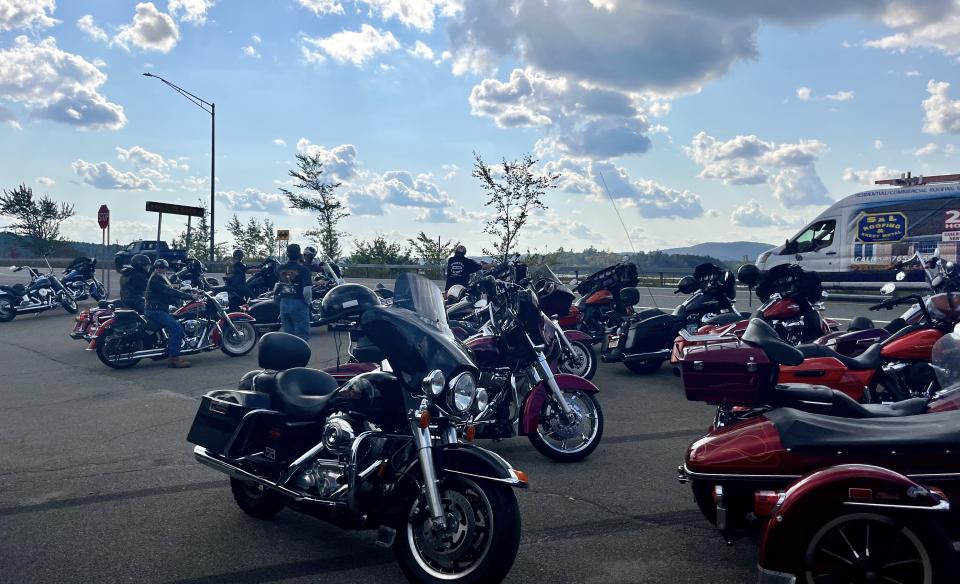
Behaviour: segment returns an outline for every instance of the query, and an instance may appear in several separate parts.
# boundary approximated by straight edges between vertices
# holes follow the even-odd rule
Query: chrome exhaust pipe
[[[283,495],[292,499],[297,502],[305,502],[329,506],[339,506],[334,502],[307,496],[295,491],[272,482],[264,478],[246,471],[210,454],[208,450],[200,446],[195,446],[194,451],[195,458],[198,462],[236,479],[255,483],[266,488],[276,491]]]

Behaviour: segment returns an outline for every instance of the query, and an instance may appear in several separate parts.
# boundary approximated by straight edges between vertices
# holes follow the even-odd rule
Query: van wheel
[[[270,519],[282,510],[285,506],[285,502],[281,496],[255,483],[248,482],[237,479],[231,477],[231,490],[236,503],[246,514],[259,519]]]
[[[651,359],[653,360],[634,361],[624,362],[625,366],[633,373],[646,375],[651,374],[660,369],[664,361],[660,359]]]

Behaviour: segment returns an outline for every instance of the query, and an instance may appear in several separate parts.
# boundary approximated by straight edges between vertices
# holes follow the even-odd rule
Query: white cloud
[[[426,44],[419,40],[417,40],[413,48],[408,50],[409,53],[419,58],[433,61],[435,57],[434,51]]]
[[[435,14],[437,7],[447,4],[442,0],[361,0],[369,7],[370,11],[379,14],[384,21],[394,18],[406,26],[428,32],[433,30],[436,16]]]
[[[56,184],[55,180],[48,177],[42,176],[36,178],[36,183],[45,186],[52,186]]]
[[[852,168],[845,168],[842,178],[846,181],[871,186],[875,184],[874,181],[899,177],[904,173],[899,170],[891,169],[885,166],[879,166],[871,170],[856,170]]]
[[[157,190],[153,182],[132,172],[125,172],[119,171],[106,162],[92,163],[79,159],[73,162],[72,166],[76,174],[85,183],[99,189],[136,190]]]
[[[92,15],[88,14],[78,19],[76,23],[77,28],[86,34],[90,38],[95,41],[104,42],[108,42],[108,35],[104,30],[96,25]]]
[[[444,172],[443,178],[446,180],[450,180],[456,176],[460,168],[455,164],[445,164],[440,167]]]
[[[929,134],[960,133],[960,100],[951,100],[948,94],[951,83],[929,80],[927,90],[930,96],[922,102],[924,113],[924,122],[922,131]]]
[[[882,149],[884,145],[883,141],[879,139],[875,139],[873,143],[874,147],[877,151]]]
[[[309,62],[321,62],[328,56],[341,64],[348,63],[361,68],[369,61],[379,55],[400,49],[400,44],[390,31],[381,31],[367,24],[362,24],[360,31],[343,31],[324,38],[320,37],[303,37],[301,46],[304,57]],[[309,45],[320,51],[310,49]]]
[[[356,176],[358,172],[357,149],[353,144],[344,144],[328,149],[322,146],[313,144],[305,137],[301,137],[296,144],[298,153],[314,156],[318,156],[323,165],[324,173],[339,181],[346,181]]]
[[[249,45],[242,48],[242,54],[247,57],[258,59],[262,58],[260,54],[254,46]]]
[[[796,89],[796,95],[799,100],[803,101],[807,101],[811,99],[812,90],[808,87],[801,87]]]
[[[932,142],[921,147],[914,151],[914,155],[920,157],[931,155],[936,153],[940,150],[938,145]]]
[[[690,146],[684,148],[688,156],[703,167],[699,175],[703,178],[718,180],[730,185],[754,185],[766,183],[773,189],[773,195],[785,207],[830,203],[827,190],[816,173],[815,164],[820,154],[827,150],[827,146],[818,140],[802,140],[795,144],[788,143],[778,144],[760,139],[757,135],[739,136],[726,141],[721,141],[701,131],[694,137]]]
[[[139,168],[152,168],[162,170],[167,168],[168,162],[164,159],[162,155],[149,151],[137,145],[127,149],[119,147],[115,148],[119,160],[132,163]],[[175,165],[177,161],[172,161]]]
[[[332,14],[343,14],[344,10],[343,5],[337,0],[298,0],[298,3],[303,7],[313,12],[317,15]]]
[[[839,91],[832,94],[825,95],[825,99],[833,101],[841,102],[850,101],[854,99],[855,95],[855,91]]]
[[[18,130],[23,129],[13,112],[6,108],[7,107],[0,106],[0,123],[4,123]]]
[[[738,226],[756,228],[790,225],[792,222],[777,215],[765,212],[759,203],[754,200],[749,200],[745,205],[735,208],[730,217],[731,223]]]
[[[189,22],[195,25],[202,25],[206,23],[206,19],[207,12],[214,4],[214,0],[169,0],[168,5],[168,11],[172,17],[177,17],[182,22]]]
[[[272,144],[277,146],[286,147],[287,143],[286,145],[286,141],[280,138],[275,138],[277,139],[272,140]]]
[[[590,162],[590,172],[596,182],[599,182],[601,174],[612,196],[616,199],[624,199],[628,206],[635,207],[643,218],[683,218],[690,219],[702,216],[704,212],[700,197],[686,189],[682,191],[661,185],[651,180],[639,179],[631,179],[625,169],[608,162]]]
[[[347,195],[351,212],[356,215],[384,215],[388,207],[414,209],[417,213],[416,218],[417,222],[438,223],[455,223],[461,219],[453,213],[454,201],[425,175],[413,176],[409,171],[390,171],[380,175],[376,175],[366,184],[350,191]]]
[[[901,52],[913,49],[929,49],[951,55],[960,54],[960,13],[956,4],[952,2],[928,2],[929,8],[937,12],[931,17],[892,19],[887,22],[888,25],[902,30],[881,38],[865,42],[864,46]]]
[[[160,12],[152,2],[145,2],[136,4],[136,11],[131,24],[120,27],[112,42],[128,50],[133,46],[145,50],[167,53],[175,47],[179,39],[179,30],[177,24],[169,14]]]
[[[216,193],[217,205],[222,205],[234,211],[246,211],[279,215],[290,214],[290,209],[287,204],[287,200],[284,195],[264,192],[253,188],[249,188],[241,192],[231,191],[220,191]]]
[[[7,31],[19,28],[39,29],[52,27],[59,22],[51,17],[55,10],[55,0],[0,0],[0,31]]]
[[[251,35],[251,39],[254,44],[258,44],[258,45],[262,43],[262,38],[256,33],[255,33]]]
[[[82,57],[60,50],[52,36],[34,44],[27,36],[18,36],[11,48],[0,50],[0,99],[26,105],[32,117],[51,120],[88,129],[120,129],[126,122],[123,107],[107,100],[98,90],[108,78],[97,65],[86,60]]]
[[[909,70],[905,72],[905,75],[909,77],[914,77],[921,76],[921,72],[916,70]]]

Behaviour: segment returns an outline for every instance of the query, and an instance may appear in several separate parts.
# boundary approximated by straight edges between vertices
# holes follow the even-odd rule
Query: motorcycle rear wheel
[[[465,584],[494,584],[502,581],[509,572],[518,552],[521,529],[521,518],[516,498],[511,487],[503,484],[453,475],[446,478],[438,486],[447,521],[452,521],[453,534],[446,534],[451,540],[438,540],[421,496],[411,502],[409,512],[398,529],[394,545],[394,552],[400,567],[409,581],[430,584],[455,582]]]
[[[12,302],[9,298],[4,297],[0,299],[0,322],[11,322],[16,316],[17,312]]]
[[[234,322],[234,325],[241,336],[239,338],[229,326],[224,327],[221,340],[221,350],[230,357],[239,357],[247,354],[257,345],[257,332],[251,321],[241,321]]]
[[[284,499],[279,495],[259,485],[234,478],[230,478],[230,484],[233,497],[238,506],[249,516],[259,519],[270,519],[286,507]]]
[[[131,353],[141,350],[144,344],[138,333],[128,340],[119,335],[109,334],[97,340],[96,353],[101,362],[107,366],[114,369],[124,369],[132,367],[138,363],[141,358],[132,358],[124,359],[110,358],[118,353],[118,344],[125,341],[130,344],[123,347],[126,352]]]
[[[571,344],[574,354],[569,356],[566,352],[560,357],[559,368],[561,372],[578,376],[588,380],[592,379],[596,372],[598,365],[596,351],[591,343],[587,341],[573,341]]]

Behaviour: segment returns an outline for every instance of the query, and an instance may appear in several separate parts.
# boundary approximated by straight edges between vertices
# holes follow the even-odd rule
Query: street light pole
[[[141,75],[157,79],[173,89],[206,112],[211,115],[211,166],[210,189],[210,242],[209,257],[210,261],[215,261],[215,104],[204,100],[161,77],[148,72]]]

